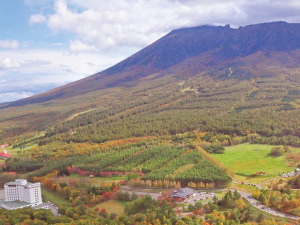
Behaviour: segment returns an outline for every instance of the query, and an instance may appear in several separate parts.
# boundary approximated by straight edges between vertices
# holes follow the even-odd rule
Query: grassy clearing
[[[113,176],[111,177],[95,177],[89,178],[91,180],[97,182],[103,182],[101,183],[105,182],[114,181],[127,180],[127,176]],[[81,176],[77,174],[72,174],[68,177],[75,178],[82,178],[85,176]],[[89,177],[85,177],[87,178]]]
[[[108,213],[115,213],[119,215],[123,215],[124,213],[125,202],[124,204],[123,202],[116,200],[109,200],[111,201],[104,202],[99,204],[95,206],[95,208],[98,207],[100,209],[106,209]]]
[[[152,193],[161,193],[168,192],[172,189],[168,189],[152,188],[139,188],[131,187],[131,191],[135,192],[139,192]]]
[[[258,188],[250,185],[245,184],[241,184],[231,183],[231,184],[230,188],[239,190],[244,192],[251,193],[252,191],[257,189]]]
[[[81,176],[77,174],[72,174],[72,175],[65,177],[59,177],[54,180],[59,183],[65,183],[69,185],[72,185],[72,183],[76,183],[76,182],[88,184],[93,185],[100,185],[104,183],[117,183],[122,180],[126,180],[127,178],[126,176],[118,177],[94,177],[92,178],[84,176]]]
[[[231,169],[234,173],[240,175],[236,177],[238,178],[245,177],[257,172],[262,171],[267,173],[261,176],[257,177],[257,179],[253,178],[250,181],[255,183],[263,181],[279,175],[279,174],[292,171],[293,167],[289,167],[285,161],[285,155],[278,157],[273,157],[269,156],[270,151],[274,146],[269,145],[251,144],[242,144],[235,146],[227,147],[224,154],[215,154],[212,156],[220,161],[227,167]]]
[[[72,174],[68,177],[77,178],[81,177],[77,174]]]
[[[90,180],[92,184],[96,184],[109,183],[118,182],[122,180],[127,180],[127,176],[116,177],[114,176],[112,177],[96,177],[90,178]]]
[[[49,201],[53,202],[54,204],[59,205],[63,203],[69,203],[59,195],[45,188],[42,188],[42,192],[43,200],[44,202]]]
[[[11,153],[13,157],[18,156],[18,154],[22,153],[22,152],[31,150],[32,148],[37,146],[37,144],[31,144],[33,145],[28,145],[24,148],[20,149],[21,148],[13,148],[13,146],[10,146],[5,149],[7,150],[10,155]]]

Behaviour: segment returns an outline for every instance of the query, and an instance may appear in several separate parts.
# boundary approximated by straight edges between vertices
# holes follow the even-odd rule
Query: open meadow
[[[45,202],[50,201],[57,205],[59,205],[63,203],[67,203],[67,201],[63,198],[64,197],[46,188],[42,188],[42,194],[44,203]]]
[[[213,157],[217,159],[223,163],[227,167],[231,169],[236,175],[234,180],[239,180],[243,181],[250,178],[252,183],[257,183],[277,176],[283,173],[286,173],[294,170],[294,168],[289,166],[286,161],[286,152],[283,156],[275,157],[270,156],[269,154],[271,150],[274,146],[269,145],[255,144],[242,144],[234,146],[227,147],[224,154],[214,154]],[[251,176],[251,175],[259,172],[263,172],[264,174],[256,176]]]
[[[123,215],[124,213],[124,208],[126,203],[116,200],[108,200],[110,201],[103,202],[95,206],[94,208],[98,208],[101,212],[101,209],[105,209],[108,213],[114,213],[119,215]]]

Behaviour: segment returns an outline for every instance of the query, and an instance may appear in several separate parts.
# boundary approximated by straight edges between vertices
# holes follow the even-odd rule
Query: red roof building
[[[9,144],[2,144],[4,145],[0,145],[0,148],[4,148],[9,146]]]
[[[8,153],[0,153],[0,158],[2,159],[6,159],[11,157],[12,155]]]
[[[17,172],[4,172],[3,174],[13,175],[17,175]]]

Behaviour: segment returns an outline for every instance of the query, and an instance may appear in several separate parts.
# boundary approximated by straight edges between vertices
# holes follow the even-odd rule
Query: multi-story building
[[[24,179],[18,179],[14,181],[16,182],[10,182],[5,184],[4,187],[4,204],[2,204],[2,208],[5,205],[12,205],[8,203],[10,203],[18,201],[24,204],[20,204],[25,207],[26,206],[34,206],[42,204],[41,190],[40,183],[31,183]]]

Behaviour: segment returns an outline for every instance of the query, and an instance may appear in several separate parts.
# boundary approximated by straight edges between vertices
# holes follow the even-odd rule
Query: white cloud
[[[72,81],[79,79],[83,77],[100,71],[120,61],[125,58],[127,54],[131,54],[137,51],[133,48],[131,52],[120,53],[116,52],[112,53],[85,52],[83,52],[74,54],[68,50],[54,49],[21,49],[23,50],[16,51],[8,50],[4,51],[0,51],[0,66],[4,69],[16,69],[16,71],[22,74],[65,74],[66,68],[70,68],[71,71],[77,71],[70,75],[77,78],[69,78],[66,80]],[[62,76],[61,80],[66,81]],[[61,65],[64,65],[64,68],[62,69]]]
[[[0,93],[0,102],[2,103],[4,102],[8,102],[24,98],[29,97],[35,94],[31,92],[26,92],[20,91],[22,92],[14,92]]]
[[[113,50],[121,46],[138,47],[142,47],[146,46],[171,30],[188,26],[195,26],[204,24],[221,25],[230,24],[234,27],[255,23],[277,20],[287,20],[292,22],[296,20],[300,21],[300,4],[295,0],[284,1],[280,0],[230,0],[226,1],[218,0],[205,0],[201,1],[197,0],[138,0],[83,0],[55,0],[54,7],[54,13],[48,15],[47,24],[50,29],[57,33],[64,32],[75,34],[77,39],[85,44],[95,46],[100,49]]]
[[[9,69],[14,69],[21,68],[19,69],[31,68],[41,66],[48,65],[52,62],[38,59],[25,59],[25,60],[21,62],[17,62],[13,60],[10,58],[7,57],[3,59],[0,64],[0,69],[8,70]]]
[[[79,40],[71,40],[69,44],[69,48],[71,52],[90,52],[95,51],[97,50],[95,46],[87,44],[84,43]]]
[[[10,58],[4,58],[1,63],[0,68],[7,69],[13,69],[21,67],[19,66],[21,65],[17,62],[12,61]]]
[[[12,101],[22,97],[21,93],[32,93],[37,94],[73,81],[78,80],[107,68],[108,67],[122,60],[127,54],[131,54],[137,50],[133,50],[129,53],[109,53],[101,54],[94,52],[82,52],[74,54],[67,50],[51,49],[21,49],[20,51],[8,50],[0,51],[0,102]]]
[[[49,61],[37,59],[27,59],[22,63],[22,67],[32,67],[30,68],[34,67],[48,65],[52,63]]]
[[[0,40],[0,48],[9,49],[17,49],[19,45],[18,41],[14,40],[10,40],[6,39],[8,40]]]
[[[44,15],[40,14],[33,14],[35,15],[31,15],[29,20],[29,24],[35,24],[42,23],[46,21],[46,17]]]
[[[155,4],[149,4],[148,1],[137,1],[133,4],[128,4],[124,1],[97,1],[98,4],[93,4],[93,7],[79,11],[73,10],[69,7],[65,1],[57,0],[54,7],[55,13],[49,16],[47,23],[50,29],[56,32],[65,31],[76,34],[81,40],[88,44],[95,45],[99,48],[105,49],[109,49],[120,46],[128,46],[141,47],[146,45],[158,38],[169,30],[167,26],[165,26],[157,6],[158,1],[154,0]],[[155,7],[151,10],[146,10],[152,7],[151,6]],[[78,2],[74,2],[77,6],[78,6]]]

